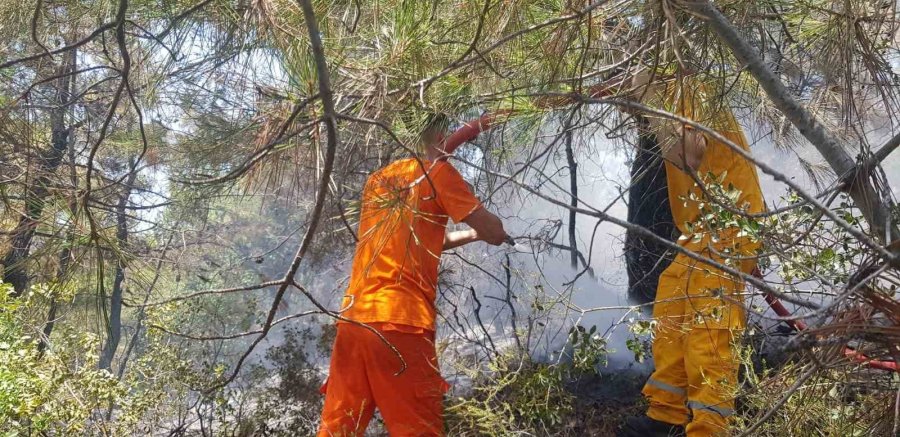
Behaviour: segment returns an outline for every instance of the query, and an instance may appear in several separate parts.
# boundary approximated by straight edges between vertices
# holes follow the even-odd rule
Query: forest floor
[[[573,382],[568,388],[575,397],[576,401],[575,413],[561,430],[560,435],[573,436],[581,435],[614,436],[616,430],[626,418],[644,413],[646,409],[646,403],[640,391],[646,379],[646,375],[629,373],[594,375]]]

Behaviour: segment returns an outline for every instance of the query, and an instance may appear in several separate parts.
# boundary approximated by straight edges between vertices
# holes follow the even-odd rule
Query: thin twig
[[[819,362],[814,362],[795,382],[791,387],[787,389],[780,399],[773,404],[763,416],[755,423],[741,433],[738,437],[745,437],[754,435],[755,431],[773,416],[808,379],[812,377],[819,368]]]

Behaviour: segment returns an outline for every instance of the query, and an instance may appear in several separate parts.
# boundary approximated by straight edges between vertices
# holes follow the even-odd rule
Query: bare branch
[[[581,18],[585,16],[592,11],[609,2],[609,0],[598,0],[580,10],[573,13],[558,17],[553,18],[524,28],[505,36],[487,47],[478,51],[476,57],[472,57],[465,60],[461,58],[455,62],[450,64],[435,75],[419,81],[412,84],[411,88],[421,88],[426,87],[435,81],[445,76],[456,69],[464,67],[473,64],[490,52],[523,35],[553,25]],[[403,90],[402,89],[388,91],[388,94],[394,94]],[[474,44],[469,47],[475,47]]]
[[[288,118],[282,123],[274,137],[265,145],[248,157],[234,169],[224,175],[214,178],[194,180],[185,180],[175,179],[179,182],[189,184],[213,184],[220,183],[238,178],[242,176],[252,169],[267,156],[273,151],[275,147],[287,139],[291,138],[322,121],[322,119],[318,118],[302,125],[292,133],[286,136],[287,130],[293,123],[303,109],[310,103],[318,99],[319,94],[315,94],[300,101],[296,104]]]
[[[897,134],[888,141],[880,148],[874,153],[872,160],[878,163],[882,162],[894,151],[900,146],[900,134]]]
[[[103,24],[86,37],[72,44],[49,51],[42,45],[38,42],[41,47],[44,48],[44,52],[34,54],[0,63],[0,69],[7,68],[18,64],[69,51],[82,46],[92,41],[105,32],[119,26],[122,21],[118,15],[116,19],[117,20]],[[155,39],[160,40],[166,36],[176,24],[190,15],[206,6],[214,0],[205,0],[186,10],[173,18],[169,25],[164,31],[157,35]],[[33,20],[36,20],[37,14],[36,10]],[[37,2],[39,7],[41,2]]]
[[[257,334],[263,333],[264,328],[232,334],[222,335],[203,336],[181,333],[156,324],[149,324],[148,327],[179,337],[200,341],[230,340]],[[269,327],[275,326],[287,321],[306,316],[318,314],[327,314],[320,310],[309,310],[280,318],[271,323]]]
[[[205,290],[181,296],[179,296],[155,302],[148,302],[138,305],[123,302],[124,305],[130,307],[150,307],[163,305],[200,297],[201,296],[226,294],[243,291],[250,291],[283,284],[283,280],[275,280],[252,285],[220,289]]]
[[[752,163],[765,173],[771,176],[776,180],[785,184],[843,228],[861,242],[893,263],[898,263],[898,257],[874,241],[857,227],[852,226],[824,205],[815,196],[811,195],[790,179],[767,164],[755,158],[751,154],[716,131],[693,120],[627,100],[615,99],[585,99],[584,101],[594,103],[605,103],[628,107],[670,119],[693,127],[701,131],[732,149],[735,153]]]
[[[591,210],[572,206],[551,196],[542,193],[526,184],[515,181],[512,176],[491,170],[472,162],[456,158],[473,167],[490,174],[504,178],[540,198],[553,204],[581,214],[607,221],[647,238],[657,241],[662,245],[695,260],[742,279],[760,289],[787,301],[807,308],[818,309],[820,305],[789,295],[770,286],[765,281],[692,251],[657,235],[649,229],[612,216],[603,211]]]
[[[329,72],[315,13],[309,0],[298,0],[303,12],[311,44],[312,52],[315,61],[320,95],[324,111],[324,122],[326,127],[327,143],[323,169],[317,189],[314,207],[310,215],[309,226],[305,235],[290,266],[277,290],[260,335],[254,340],[237,362],[233,371],[229,377],[209,389],[211,391],[227,385],[237,377],[244,361],[248,358],[255,348],[267,335],[274,320],[279,305],[288,287],[295,283],[294,278],[311,244],[323,212],[338,143],[337,132],[337,119],[329,77]],[[317,305],[319,304],[307,293],[308,297]]]
[[[115,28],[117,23],[113,22],[105,23],[84,38],[72,44],[47,52],[43,52],[11,60],[0,64],[0,69],[7,68],[22,63],[65,52],[75,49],[91,41],[106,31]]]
[[[799,389],[800,389],[807,380],[814,375],[819,368],[819,364],[816,362],[811,365],[794,383],[784,394],[775,404],[771,406],[765,414],[755,423],[741,433],[738,437],[744,437],[754,435],[754,432],[775,414],[794,394]]]
[[[170,20],[169,25],[161,32],[154,37],[155,40],[160,41],[168,35],[176,25],[189,16],[210,4],[213,0],[204,0],[177,15]]]
[[[42,43],[40,41],[37,34],[38,21],[41,13],[43,4],[43,0],[37,0],[31,22],[31,32],[32,40],[49,56],[51,56],[47,47]]]

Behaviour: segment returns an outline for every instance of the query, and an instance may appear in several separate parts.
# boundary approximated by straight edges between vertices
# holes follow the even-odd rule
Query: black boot
[[[653,419],[647,416],[641,416],[628,418],[617,434],[617,437],[685,437],[685,428],[681,425],[675,425]]]

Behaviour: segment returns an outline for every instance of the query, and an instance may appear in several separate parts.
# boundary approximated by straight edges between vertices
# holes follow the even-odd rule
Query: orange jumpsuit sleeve
[[[473,212],[482,207],[481,203],[471,191],[465,181],[457,170],[451,164],[444,162],[440,162],[435,168],[430,177],[436,191],[436,202],[454,222],[460,223]]]

